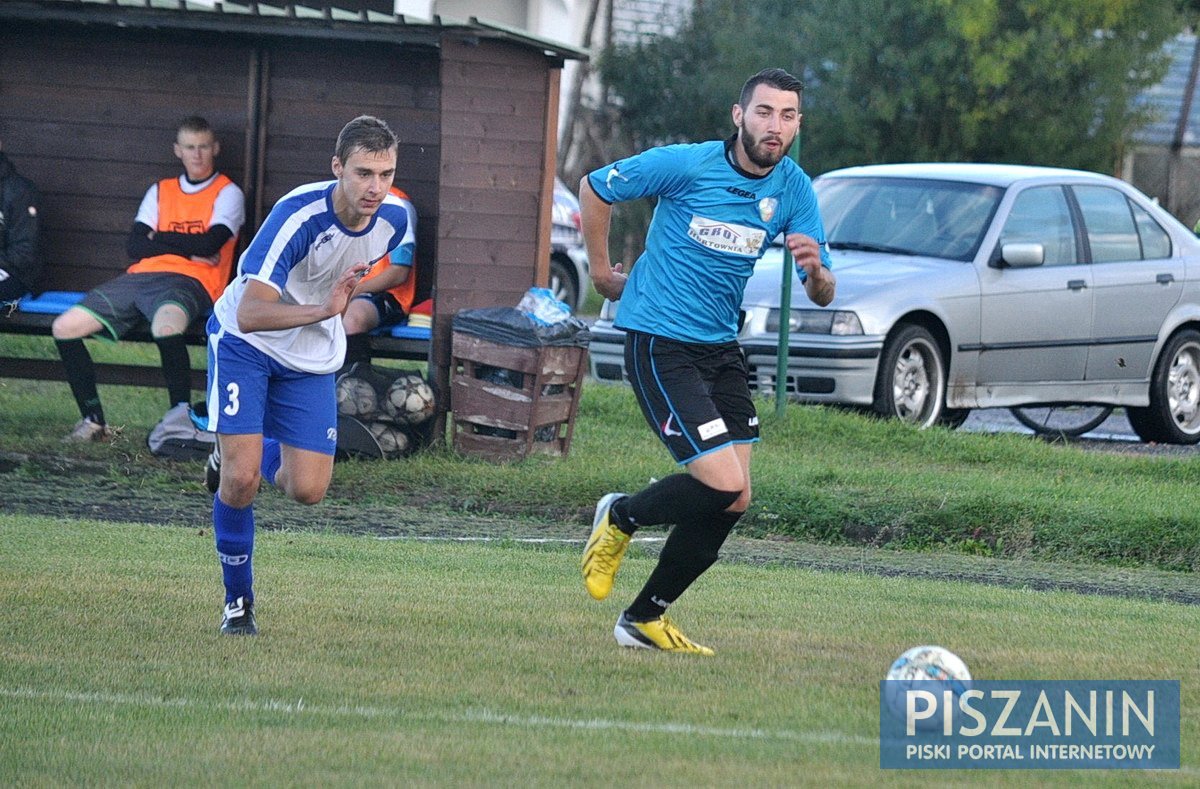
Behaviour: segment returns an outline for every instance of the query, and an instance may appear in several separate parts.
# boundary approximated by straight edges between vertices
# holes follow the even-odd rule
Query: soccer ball
[[[363,379],[348,375],[343,377],[336,383],[336,392],[338,412],[344,415],[358,417],[369,417],[378,412],[379,406],[376,391],[370,383]]]
[[[956,698],[969,688],[971,675],[964,661],[955,654],[940,646],[925,645],[909,649],[893,662],[887,674],[884,692],[887,708],[899,719],[904,720],[906,715],[907,690],[917,689],[934,691],[940,698],[942,691],[950,690]],[[926,718],[918,722],[918,728],[933,728],[940,724],[932,718]],[[940,682],[935,684],[931,680]]]
[[[420,424],[432,417],[436,409],[434,394],[432,388],[419,374],[402,374],[388,388],[384,402],[384,410],[395,419],[403,423],[414,425]]]
[[[369,429],[379,446],[385,457],[394,457],[404,454],[410,446],[410,438],[403,430],[390,422],[376,421],[369,424]]]

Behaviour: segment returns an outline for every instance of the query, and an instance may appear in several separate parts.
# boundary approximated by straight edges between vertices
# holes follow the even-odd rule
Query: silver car
[[[786,388],[790,397],[805,402],[861,406],[920,425],[960,425],[971,408],[1125,407],[1134,429],[1145,440],[1185,444],[1200,442],[1200,239],[1134,187],[1112,177],[1081,171],[1012,165],[956,164],[897,164],[838,169],[815,180],[838,285],[836,299],[825,309],[811,305],[794,279]],[[775,391],[783,249],[776,247],[763,258],[746,287],[740,336],[755,387],[764,394]],[[593,328],[593,375],[620,379],[619,331],[611,325],[612,305]]]

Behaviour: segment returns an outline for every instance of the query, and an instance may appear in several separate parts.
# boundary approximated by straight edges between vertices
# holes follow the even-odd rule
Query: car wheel
[[[551,258],[549,270],[549,277],[548,288],[554,294],[555,298],[564,303],[574,312],[579,309],[579,288],[572,275],[569,266],[556,258]]]
[[[878,414],[899,419],[924,428],[939,422],[943,415],[946,384],[946,368],[938,343],[927,329],[914,323],[901,326],[885,344],[876,385],[873,407]]]
[[[1166,345],[1155,366],[1150,385],[1150,405],[1143,408],[1127,408],[1127,416],[1136,433],[1145,441],[1191,445],[1200,441],[1200,331],[1184,330],[1173,336]]]
[[[1040,435],[1050,437],[1077,437],[1090,432],[1101,425],[1111,414],[1113,410],[1111,406],[1080,404],[1076,405],[1044,406],[1026,406],[1009,408],[1010,412],[1021,424]]]

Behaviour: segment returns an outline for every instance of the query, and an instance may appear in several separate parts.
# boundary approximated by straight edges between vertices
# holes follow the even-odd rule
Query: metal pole
[[[783,257],[780,306],[780,316],[775,385],[776,417],[783,417],[787,402],[787,377],[789,354],[790,313],[794,262],[785,248]],[[800,134],[798,130],[790,154],[799,163],[800,151]]]

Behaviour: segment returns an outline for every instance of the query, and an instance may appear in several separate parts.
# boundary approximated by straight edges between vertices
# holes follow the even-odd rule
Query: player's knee
[[[87,336],[88,332],[84,332],[77,310],[73,308],[55,317],[51,325],[51,333],[53,338],[58,341],[80,339]]]
[[[321,488],[306,486],[301,486],[289,491],[289,496],[302,505],[314,505],[322,501],[327,493],[326,488],[322,487]]]
[[[744,489],[740,491],[736,499],[727,507],[725,511],[741,515],[748,510],[751,499],[751,490],[748,484]]]
[[[220,486],[222,500],[231,506],[245,506],[254,500],[260,485],[261,475],[258,469],[252,467],[240,468],[234,465],[227,463],[221,467]]]

